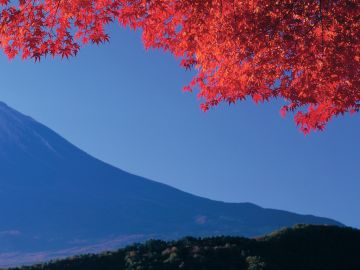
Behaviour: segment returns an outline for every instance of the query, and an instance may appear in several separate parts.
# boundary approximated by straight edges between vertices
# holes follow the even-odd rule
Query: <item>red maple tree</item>
[[[81,45],[89,42],[98,43],[108,41],[109,37],[104,27],[117,19],[123,26],[143,30],[143,41],[146,48],[160,48],[172,53],[181,60],[181,65],[186,68],[195,68],[197,73],[186,90],[198,89],[200,98],[204,100],[201,108],[205,111],[222,102],[234,103],[250,96],[257,103],[280,97],[286,102],[280,111],[283,116],[289,111],[295,112],[295,121],[305,133],[315,130],[322,130],[333,117],[341,114],[360,112],[360,0],[282,0],[80,0],[20,0],[16,1],[0,0],[0,45],[10,59],[21,53],[24,59],[31,57],[37,60],[48,54],[66,57],[76,55]]]

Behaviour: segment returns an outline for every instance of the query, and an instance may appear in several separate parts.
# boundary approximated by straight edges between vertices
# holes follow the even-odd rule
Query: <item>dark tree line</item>
[[[194,269],[199,270],[308,270],[360,270],[360,230],[330,226],[320,226],[300,225],[293,228],[279,231],[267,236],[256,239],[250,239],[238,237],[225,237],[199,238],[187,237],[180,240],[167,242],[159,240],[152,240],[142,244],[135,244],[115,252],[109,252],[97,255],[84,255],[29,267],[15,268],[11,270],[152,270]]]

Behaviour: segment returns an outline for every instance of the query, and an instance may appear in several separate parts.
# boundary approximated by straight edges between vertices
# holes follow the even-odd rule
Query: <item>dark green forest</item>
[[[306,225],[298,225],[292,228],[284,229],[263,237],[252,239],[222,236],[223,237],[199,238],[187,237],[180,240],[167,242],[159,240],[151,240],[143,244],[135,244],[114,252],[108,252],[97,255],[83,255],[37,265],[19,268],[13,268],[12,270],[124,270],[172,269],[221,270],[341,270],[360,270],[360,230],[342,227]]]

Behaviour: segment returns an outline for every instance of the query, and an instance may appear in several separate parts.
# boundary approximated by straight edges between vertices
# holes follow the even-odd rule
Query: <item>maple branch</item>
[[[68,0],[64,1],[60,0],[32,0],[10,1],[2,0],[0,24],[0,45],[10,59],[21,53],[25,59],[29,55],[37,61],[49,53],[66,57],[73,55],[90,40],[94,43],[100,43],[107,40],[108,36],[104,29],[115,17],[125,26],[144,30],[143,40],[147,48],[161,48],[181,58],[181,65],[188,68],[194,65],[197,73],[188,89],[198,89],[200,97],[204,99],[204,108],[208,109],[224,101],[240,101],[251,95],[255,102],[281,97],[295,105],[287,107],[302,112],[294,119],[303,131],[321,129],[333,116],[359,108],[359,77],[360,63],[358,31],[358,14],[360,14],[360,5],[357,0],[331,1],[326,0],[308,1],[289,0],[283,1],[262,0],[258,1],[223,0]],[[279,77],[282,81],[278,91],[272,91],[274,83]],[[296,72],[292,78],[283,78],[288,70]],[[301,108],[302,104],[313,106],[308,110]]]
[[[55,37],[55,34],[53,30],[55,21],[57,16],[58,10],[62,1],[63,0],[58,0],[58,1],[55,12],[51,25],[51,29],[50,30]]]
[[[322,0],[319,0],[320,17],[321,27],[321,32],[322,30],[321,36],[322,34],[322,46],[324,52],[324,32],[323,17],[323,5]]]

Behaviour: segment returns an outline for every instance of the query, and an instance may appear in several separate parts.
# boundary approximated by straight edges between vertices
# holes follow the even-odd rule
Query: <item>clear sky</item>
[[[218,200],[236,202],[252,202],[267,208],[275,208],[334,218],[348,225],[360,227],[360,115],[342,117],[332,122],[324,133],[314,133],[306,137],[296,128],[290,115],[285,120],[279,116],[280,101],[255,106],[251,101],[231,106],[223,105],[207,113],[201,112],[196,94],[182,93],[181,88],[192,78],[192,73],[182,70],[172,56],[159,51],[144,51],[139,33],[118,29],[112,31],[111,43],[101,46],[90,46],[83,49],[77,57],[67,60],[47,60],[35,64],[31,61],[23,62],[19,60],[9,61],[2,54],[0,60],[1,81],[0,100],[43,123],[82,149],[96,157],[127,171],[176,187],[191,193]]]

